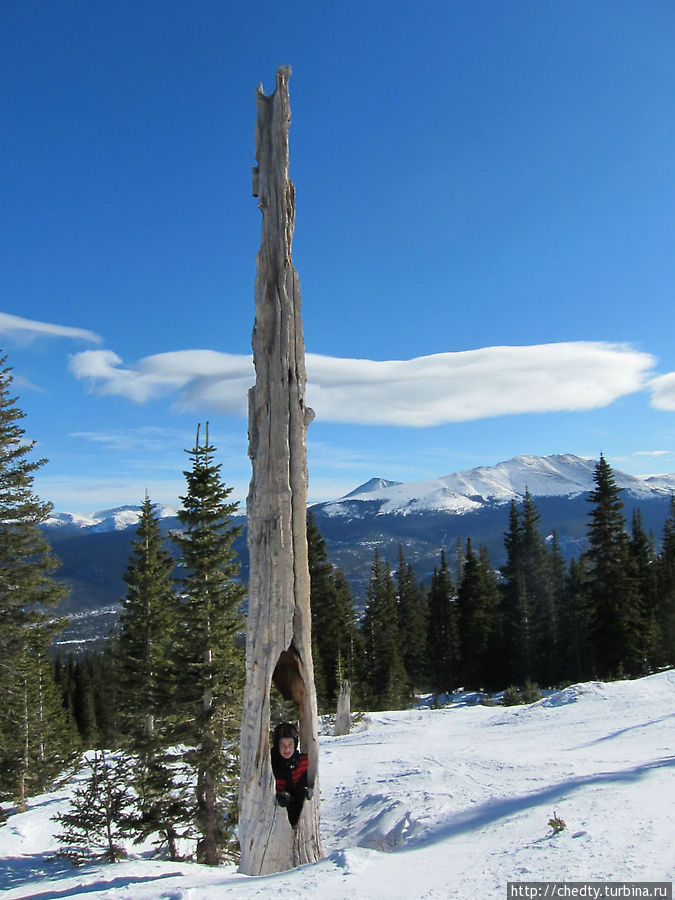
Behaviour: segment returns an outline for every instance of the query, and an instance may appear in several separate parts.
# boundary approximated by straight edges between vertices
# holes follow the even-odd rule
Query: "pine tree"
[[[355,674],[354,655],[357,639],[356,617],[350,590],[344,574],[337,572],[329,560],[325,541],[320,533],[311,510],[307,514],[308,557],[310,578],[310,601],[312,620],[312,648],[315,684],[320,708],[334,711],[341,688],[338,671],[338,659],[342,668],[342,676],[352,680]]]
[[[530,493],[526,490],[523,500],[522,524],[523,528],[523,559],[526,587],[530,600],[531,617],[532,667],[526,679],[541,684],[552,685],[554,677],[555,659],[557,651],[557,630],[556,611],[552,571],[552,558],[544,537],[540,531],[541,517]]]
[[[556,646],[551,661],[551,674],[550,683],[558,684],[566,678],[564,657],[567,647],[563,633],[563,619],[566,613],[568,602],[568,587],[567,566],[562,554],[557,534],[555,529],[552,534],[551,555],[550,559],[551,565],[551,581],[556,627]]]
[[[653,537],[645,532],[640,509],[633,511],[630,539],[628,545],[628,563],[633,599],[633,611],[635,626],[635,674],[645,674],[655,667],[658,650],[660,627],[658,619],[658,579],[655,561],[656,557]]]
[[[428,606],[425,589],[418,582],[412,567],[405,559],[402,545],[399,545],[398,566],[396,574],[396,581],[398,596],[399,629],[402,641],[402,660],[410,683],[420,690],[426,679],[427,655]]]
[[[4,356],[0,358],[0,688],[3,700],[0,718],[0,795],[14,796],[21,805],[30,791],[44,786],[46,777],[65,762],[68,752],[64,712],[53,684],[53,670],[46,662],[46,651],[55,630],[46,608],[56,605],[67,592],[50,577],[59,564],[39,528],[51,512],[52,504],[43,502],[33,493],[33,475],[47,460],[29,460],[36,441],[26,441],[20,422],[25,416],[10,393],[13,377]],[[46,765],[44,736],[51,733],[50,755],[54,764]]]
[[[592,614],[590,585],[591,575],[587,558],[582,555],[580,559],[571,559],[569,567],[569,574],[563,602],[558,611],[559,633],[559,663],[560,679],[574,683],[592,678],[594,672],[591,655],[590,632]]]
[[[342,568],[335,568],[334,573],[334,580],[336,595],[336,616],[343,624],[339,637],[337,657],[335,661],[336,669],[336,685],[342,686],[344,679],[350,682],[352,704],[362,702],[363,688],[365,677],[365,666],[363,636],[358,626],[354,600],[348,580]]]
[[[428,599],[427,669],[430,689],[436,693],[453,690],[458,684],[459,651],[457,627],[457,608],[453,581],[444,551],[441,551],[440,568],[435,568],[432,576]]]
[[[189,769],[176,753],[158,746],[156,736],[151,743],[147,742],[138,756],[132,759],[131,777],[135,793],[133,807],[126,816],[125,820],[129,833],[134,836],[134,842],[139,843],[153,836],[158,853],[165,854],[172,860],[180,859],[179,841],[195,838],[195,819]]]
[[[669,516],[665,523],[661,550],[657,562],[658,586],[658,611],[659,633],[656,661],[658,667],[675,665],[675,495],[671,496]]]
[[[595,488],[588,500],[595,505],[589,516],[588,537],[589,547],[585,555],[589,569],[589,595],[591,607],[591,618],[589,635],[596,677],[605,678],[639,673],[642,667],[640,648],[642,630],[637,602],[629,572],[628,541],[623,513],[623,504],[610,466],[601,454],[594,473]]]
[[[398,624],[396,591],[389,566],[381,557],[376,547],[372,568],[372,572],[367,591],[367,602],[362,625],[364,641],[368,703],[371,709],[393,709],[405,707],[410,701],[410,689],[402,660],[401,641]]]
[[[479,569],[481,580],[482,608],[480,615],[486,635],[485,640],[485,648],[483,660],[484,684],[488,690],[492,690],[501,685],[501,674],[503,666],[500,655],[503,651],[503,635],[501,629],[501,598],[499,590],[498,576],[490,560],[488,548],[482,543],[479,549]]]
[[[556,646],[556,615],[550,554],[540,530],[540,515],[529,492],[525,491],[521,512],[512,501],[509,517],[509,528],[504,541],[507,559],[502,569],[502,618],[504,638],[505,676],[509,683],[522,685],[529,680],[552,683]]]
[[[115,862],[127,856],[123,841],[129,836],[128,819],[132,809],[133,799],[129,786],[131,772],[128,760],[121,756],[110,757],[103,750],[94,752],[90,760],[91,772],[84,784],[76,789],[68,811],[52,817],[64,829],[55,839],[66,847],[59,854],[69,858],[74,865],[79,865],[89,858],[99,859],[108,862]]]
[[[13,778],[18,778],[18,789],[13,793],[19,807],[23,807],[25,798],[44,791],[61,772],[73,757],[60,692],[54,678],[52,664],[48,656],[44,635],[38,630],[26,636],[23,652],[14,658],[14,682],[9,694],[16,702],[2,707],[3,732],[8,736],[3,742],[3,756],[5,764],[14,758]],[[13,716],[13,721],[8,721],[8,712]]]
[[[115,655],[119,682],[118,699],[125,730],[132,740],[132,749],[137,750],[147,742],[153,742],[159,727],[159,741],[166,731],[171,706],[172,648],[178,625],[178,607],[173,590],[172,573],[175,561],[164,547],[158,519],[147,494],[141,512],[128,568],[123,576],[128,588],[121,609]]]
[[[133,781],[137,796],[136,813],[129,819],[138,841],[153,835],[160,850],[166,848],[171,859],[179,858],[178,840],[191,834],[193,810],[185,780],[177,781],[182,774],[174,753],[168,749],[174,699],[179,699],[174,689],[175,679],[173,647],[179,630],[178,605],[173,588],[172,573],[175,564],[163,542],[156,510],[146,495],[141,511],[129,565],[124,575],[128,590],[122,604],[119,635],[115,643],[115,661],[119,679],[118,702],[128,748],[133,755]]]
[[[99,733],[99,746],[109,748],[119,748],[122,742],[119,712],[118,683],[116,664],[117,653],[116,648],[117,636],[113,633],[100,652],[91,653],[93,679],[94,705],[97,725]]]
[[[87,749],[91,749],[104,746],[106,742],[101,740],[98,723],[96,693],[96,654],[84,653],[75,663],[75,682],[74,703],[75,715],[83,746]]]
[[[521,561],[524,538],[521,513],[515,500],[511,500],[507,530],[504,536],[504,545],[506,553],[506,561],[500,570],[502,578],[500,587],[502,595],[502,624],[504,644],[504,679],[509,684],[523,684],[530,671],[531,663],[531,613]]]
[[[498,588],[486,550],[482,547],[477,557],[468,538],[464,563],[458,588],[457,600],[460,672],[461,683],[468,689],[496,688],[497,673],[500,662],[498,658]]]
[[[231,490],[222,483],[219,464],[213,463],[215,448],[209,443],[207,422],[204,444],[200,444],[198,428],[194,449],[188,451],[192,461],[192,468],[185,472],[187,491],[178,517],[184,531],[174,536],[181,552],[180,565],[181,576],[176,580],[183,600],[182,615],[183,619],[181,651],[180,708],[183,714],[183,733],[195,746],[189,757],[197,773],[198,826],[201,836],[198,852],[199,860],[212,866],[218,863],[228,839],[224,821],[229,759],[223,748],[225,742],[232,743],[237,739],[241,700],[244,681],[244,657],[235,637],[244,626],[240,610],[246,590],[237,579],[240,566],[232,543],[242,530],[230,523],[238,505],[227,500]]]
[[[71,751],[75,751],[81,749],[81,740],[75,714],[75,695],[76,685],[74,672],[75,668],[75,661],[71,652],[65,660],[58,651],[53,661],[54,679],[59,689],[63,706],[66,712],[66,719],[68,735],[68,745]]]
[[[328,559],[325,542],[320,533],[310,509],[307,514],[307,528],[308,560],[310,579],[310,602],[312,625],[312,652],[315,687],[319,711],[327,710],[335,696],[335,673],[332,664],[335,633],[333,614],[335,602],[335,589],[332,565]]]

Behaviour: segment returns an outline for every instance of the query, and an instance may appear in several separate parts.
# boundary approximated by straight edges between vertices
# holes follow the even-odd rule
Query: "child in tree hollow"
[[[276,800],[279,806],[286,808],[290,824],[294,829],[299,819],[304,800],[312,798],[313,788],[307,784],[308,754],[300,753],[298,747],[298,731],[292,723],[282,722],[274,729],[271,754],[272,768],[276,783]]]

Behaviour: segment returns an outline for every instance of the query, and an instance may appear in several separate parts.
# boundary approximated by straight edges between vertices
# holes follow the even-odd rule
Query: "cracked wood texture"
[[[277,71],[275,92],[268,97],[259,86],[257,96],[256,156],[258,164],[253,171],[253,193],[262,212],[262,233],[255,286],[255,321],[252,339],[256,381],[249,394],[249,453],[253,470],[247,502],[250,567],[247,628],[246,677],[241,737],[241,773],[239,803],[240,872],[251,875],[271,874],[320,859],[322,852],[319,829],[318,721],[311,649],[310,589],[306,529],[307,472],[305,431],[314,414],[305,405],[305,358],[299,278],[290,258],[295,212],[294,188],[289,178],[288,134],[290,121],[288,86],[290,69],[283,67]],[[270,697],[272,683],[296,706],[301,748],[309,756],[308,783],[314,787],[312,800],[306,800],[296,830],[290,827],[286,810],[276,805],[270,753]]]

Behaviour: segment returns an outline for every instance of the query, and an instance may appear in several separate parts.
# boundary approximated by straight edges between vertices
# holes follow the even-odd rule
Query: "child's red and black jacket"
[[[298,799],[304,796],[304,790],[307,785],[308,758],[306,754],[298,752],[297,748],[289,759],[284,759],[279,753],[277,749],[273,747],[272,754],[272,766],[275,779],[277,793],[286,792]]]
[[[285,806],[291,826],[295,828],[299,819],[304,804],[307,781],[308,758],[306,754],[301,753],[296,749],[292,756],[287,760],[282,757],[275,747],[272,751],[272,766],[276,785],[277,801],[280,805]]]

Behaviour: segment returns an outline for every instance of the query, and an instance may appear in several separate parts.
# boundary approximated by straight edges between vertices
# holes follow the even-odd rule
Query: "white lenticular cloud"
[[[119,356],[112,351],[83,351],[72,356],[68,365],[76,378],[88,380],[94,390],[101,394],[123,396],[135,402],[142,403],[162,397],[175,395],[178,406],[187,409],[209,409],[245,416],[247,408],[247,390],[255,379],[251,356],[227,354],[209,350],[186,350],[153,355],[140,360],[134,367],[124,367]]]
[[[518,347],[491,347],[468,351],[438,354],[406,360],[378,361],[363,359],[342,359],[307,353],[307,398],[319,421],[421,427],[513,414],[591,410],[608,405],[621,397],[645,389],[655,358],[623,344],[595,342],[570,342]],[[206,350],[188,350],[149,356],[127,369],[113,351],[88,351],[74,355],[69,366],[77,378],[87,378],[98,392],[124,396],[138,403],[173,394],[179,409],[204,409],[246,416],[248,388],[255,382],[251,357]],[[668,390],[675,404],[675,374]]]
[[[620,397],[643,389],[655,361],[653,357],[624,345],[593,342],[573,342],[519,347],[492,347],[469,351],[439,354],[402,361],[340,360],[308,354],[308,401],[324,421],[414,426],[420,427],[513,414],[590,410],[608,405]]]
[[[675,371],[662,376],[657,377],[652,380],[650,385],[652,390],[652,404],[655,408],[667,411],[675,411]]]
[[[122,359],[112,351],[103,350],[99,351],[86,351],[74,355],[70,358],[69,367],[77,379],[88,379],[98,392],[104,395],[118,395],[137,402],[145,402],[152,397],[152,389],[136,370],[121,368]]]
[[[0,312],[0,334],[12,336],[25,341],[33,339],[40,336],[45,337],[54,337],[81,340],[97,344],[101,344],[101,337],[95,333],[91,331],[75,327],[64,326],[27,319],[10,314]]]

